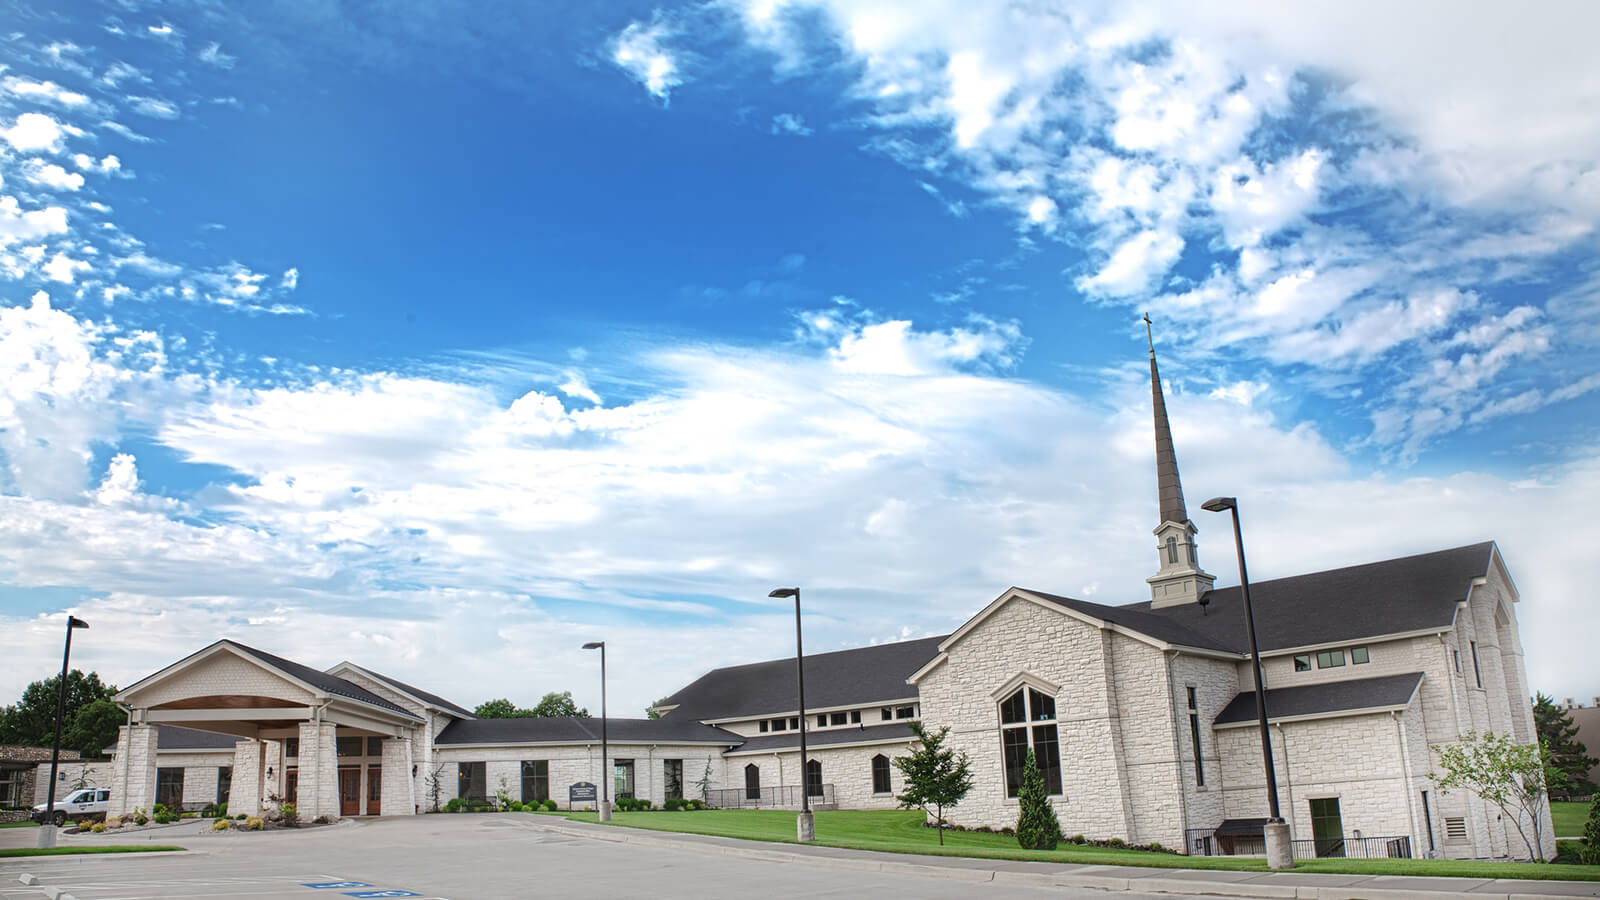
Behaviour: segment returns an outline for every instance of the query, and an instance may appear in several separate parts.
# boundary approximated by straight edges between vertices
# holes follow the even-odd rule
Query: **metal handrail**
[[[708,806],[721,809],[797,808],[801,806],[801,787],[797,785],[774,786],[764,785],[754,791],[744,788],[714,789],[707,792],[706,801]],[[812,805],[830,805],[836,802],[834,784],[812,784],[810,794]]]

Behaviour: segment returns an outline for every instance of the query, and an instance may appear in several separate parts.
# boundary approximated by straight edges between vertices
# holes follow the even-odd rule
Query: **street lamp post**
[[[602,822],[612,821],[612,811],[609,793],[611,774],[608,770],[609,764],[607,732],[605,641],[585,643],[581,648],[587,650],[599,649],[601,654],[602,698],[602,758],[601,762],[602,798],[598,806],[598,820]]]
[[[1288,827],[1281,815],[1268,726],[1264,682],[1249,587],[1237,502],[1235,497],[1216,497],[1205,502],[1201,508],[1211,512],[1231,511],[1234,530],[1242,599],[1246,620],[1252,663],[1258,719],[1269,805],[1269,818],[1263,830],[1268,866],[1272,869],[1285,869],[1294,866]]]
[[[38,840],[39,848],[50,848],[55,846],[55,800],[64,712],[66,685],[68,676],[72,633],[74,629],[90,627],[87,622],[70,615],[66,635],[61,677],[58,686],[58,702],[46,809]]]
[[[797,840],[802,843],[815,841],[814,818],[809,803],[809,771],[806,736],[807,732],[807,716],[805,703],[800,601],[800,587],[774,589],[768,595],[772,598],[784,598],[793,597],[795,602],[796,650],[796,664],[800,733],[800,771],[802,807],[797,820]]]

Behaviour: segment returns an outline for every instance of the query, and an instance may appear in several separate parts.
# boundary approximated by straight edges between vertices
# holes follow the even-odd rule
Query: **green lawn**
[[[1201,857],[1063,844],[1056,851],[1024,851],[1011,836],[974,832],[946,832],[944,847],[939,846],[935,832],[922,826],[923,816],[917,811],[820,811],[814,814],[818,844],[848,849],[1062,863],[1124,865],[1172,868],[1266,871],[1264,859]],[[1555,879],[1600,881],[1600,867],[1435,860],[1346,860],[1324,859],[1296,862],[1297,871],[1333,873]],[[684,832],[772,842],[795,843],[796,816],[792,811],[754,810],[711,810],[687,812],[614,812],[613,825],[645,829]],[[594,823],[594,813],[569,813],[569,820]]]
[[[0,824],[0,828],[14,828],[39,827],[38,823],[27,821],[21,822],[9,823]]]
[[[81,847],[27,848],[0,849],[0,858],[90,854],[110,854],[156,852],[182,851],[187,848],[172,846],[142,846],[97,846]]]
[[[1574,802],[1560,802],[1552,801],[1551,806],[1556,835],[1560,837],[1581,837],[1589,812],[1590,804]]]

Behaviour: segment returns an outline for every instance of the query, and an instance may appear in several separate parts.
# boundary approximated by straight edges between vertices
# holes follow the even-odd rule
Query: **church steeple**
[[[1196,601],[1213,586],[1214,578],[1199,568],[1195,540],[1196,528],[1188,517],[1153,342],[1150,317],[1146,314],[1143,319],[1146,325],[1149,345],[1158,495],[1160,519],[1155,531],[1160,568],[1155,575],[1147,579],[1152,591],[1152,609]]]

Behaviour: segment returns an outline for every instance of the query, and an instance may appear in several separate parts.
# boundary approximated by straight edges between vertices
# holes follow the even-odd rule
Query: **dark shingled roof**
[[[452,721],[437,737],[436,745],[531,743],[598,743],[601,739],[601,721],[596,718],[566,717],[539,717],[533,718],[467,719]],[[712,743],[730,746],[739,744],[743,739],[736,734],[686,719],[673,720],[663,719],[607,719],[607,737],[611,742]]]
[[[395,712],[413,719],[417,718],[414,714],[354,683],[301,664],[239,643],[228,638],[218,642],[228,644],[263,663],[326,693],[355,700]]]
[[[1450,627],[1458,602],[1465,599],[1471,580],[1487,574],[1494,543],[1483,543],[1286,578],[1251,583],[1251,593],[1261,651],[1358,640],[1379,635]],[[1206,607],[1194,602],[1154,609],[1149,601],[1120,606],[1109,606],[1032,591],[1042,598],[1173,644],[1248,654],[1248,641],[1239,587],[1209,590]]]
[[[211,749],[232,751],[238,741],[247,739],[236,735],[224,734],[170,725],[159,725],[157,732],[157,750],[188,750]]]
[[[1266,690],[1268,720],[1325,713],[1388,707],[1403,706],[1409,702],[1424,675],[1420,671],[1396,675],[1306,685]],[[1252,692],[1238,694],[1213,721],[1215,725],[1257,721],[1256,694]]]
[[[904,680],[933,658],[946,635],[819,654],[808,654],[805,659],[807,707],[813,710],[916,697],[917,689]],[[659,703],[658,707],[678,706],[664,715],[664,719],[725,720],[766,715],[797,709],[794,658],[788,658],[715,669]]]
[[[471,718],[475,717],[474,713],[437,695],[427,692],[388,676],[363,667],[357,667],[367,674],[383,682],[400,691],[410,695],[426,703],[464,717]]]
[[[812,748],[879,740],[912,740],[913,736],[909,725],[901,723],[856,728],[807,731],[808,750]],[[799,750],[799,731],[749,738],[737,749],[741,751],[788,751]]]

